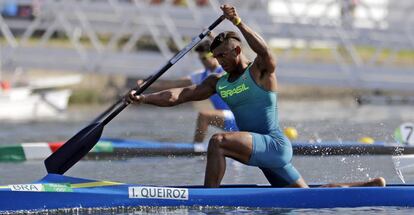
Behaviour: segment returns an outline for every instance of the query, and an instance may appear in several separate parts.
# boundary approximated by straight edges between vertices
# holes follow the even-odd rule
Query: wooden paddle
[[[48,173],[63,174],[89,152],[99,140],[102,134],[104,126],[110,122],[115,117],[130,104],[126,103],[123,103],[119,106],[120,102],[112,106],[109,110],[118,106],[115,110],[108,114],[111,111],[105,111],[103,115],[108,115],[101,123],[100,120],[96,120],[83,129],[70,139],[61,147],[44,161]],[[143,86],[137,90],[136,95],[139,95],[143,92],[172,66],[195,46],[217,26],[224,20],[224,16],[221,16],[205,30],[197,36],[193,38],[191,42],[173,57],[169,60],[167,64],[163,67],[154,75],[150,76]]]

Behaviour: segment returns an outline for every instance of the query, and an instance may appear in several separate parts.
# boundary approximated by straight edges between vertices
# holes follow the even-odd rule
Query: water
[[[213,215],[222,214],[269,214],[292,215],[339,214],[340,215],[357,215],[361,214],[368,215],[379,215],[402,214],[411,214],[413,210],[410,208],[386,207],[375,207],[343,208],[321,209],[290,209],[268,208],[257,208],[235,207],[162,207],[142,207],[138,208],[114,208],[88,209],[71,209],[47,211],[43,214],[77,214],[82,215],[93,214],[114,215],[112,214],[123,215],[148,214],[167,214],[172,215],[195,214],[215,214]]]
[[[323,140],[350,140],[354,141],[363,136],[370,136],[379,141],[393,141],[392,135],[396,127],[403,122],[412,121],[414,116],[412,108],[405,106],[368,106],[358,107],[349,101],[324,100],[326,101],[281,101],[280,106],[280,118],[283,126],[295,126],[299,133],[299,139],[306,141],[319,138]],[[144,184],[165,185],[202,184],[204,179],[205,157],[175,157],[140,157],[128,160],[82,161],[69,170],[66,175],[87,178]],[[148,106],[129,107],[105,127],[103,136],[110,137],[190,142],[193,136],[196,113],[190,106],[185,106],[170,108],[156,108]],[[402,183],[390,156],[329,156],[315,157],[295,156],[293,162],[309,184],[316,184],[364,180],[382,175],[390,183]],[[19,122],[0,122],[0,144],[8,144],[26,142],[53,141],[67,140],[85,126],[108,106],[82,107],[71,108],[64,118],[45,121]],[[412,213],[412,209],[387,207],[340,209],[299,209],[291,210],[252,208],[216,208],[129,208],[86,210],[59,211],[60,213],[97,214],[136,214],[155,213],[178,214],[233,214],[237,213],[280,214],[398,214]],[[36,180],[44,176],[46,172],[41,160],[21,163],[0,163],[0,184],[25,183]],[[257,168],[245,166],[229,159],[227,163],[227,171],[222,183],[252,183],[267,184],[266,179]],[[402,178],[408,183],[414,183],[414,172],[409,172]],[[209,136],[218,130],[210,129]]]

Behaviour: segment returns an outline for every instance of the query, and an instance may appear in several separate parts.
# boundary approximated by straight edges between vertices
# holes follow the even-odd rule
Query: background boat
[[[77,84],[81,81],[82,77],[81,75],[74,75],[72,76],[66,76],[42,79],[30,81],[25,85],[17,87],[3,88],[5,89],[0,90],[0,120],[25,120],[38,119],[48,117],[55,117],[62,113],[67,108],[69,99],[73,91],[66,87]]]

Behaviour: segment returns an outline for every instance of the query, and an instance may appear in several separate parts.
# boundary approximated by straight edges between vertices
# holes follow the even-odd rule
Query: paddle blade
[[[48,173],[63,174],[83,157],[88,153],[99,140],[102,134],[104,126],[102,123],[94,123],[83,129],[70,139],[62,146],[55,152],[47,158],[44,162]]]

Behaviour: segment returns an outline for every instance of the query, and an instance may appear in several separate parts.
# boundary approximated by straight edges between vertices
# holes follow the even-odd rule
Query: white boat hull
[[[48,117],[52,117],[56,116],[66,109],[68,105],[69,98],[72,92],[68,89],[56,90],[50,90],[39,93],[35,93],[31,94],[29,89],[23,89],[13,89],[9,92],[0,93],[0,120],[21,120],[36,119]]]

